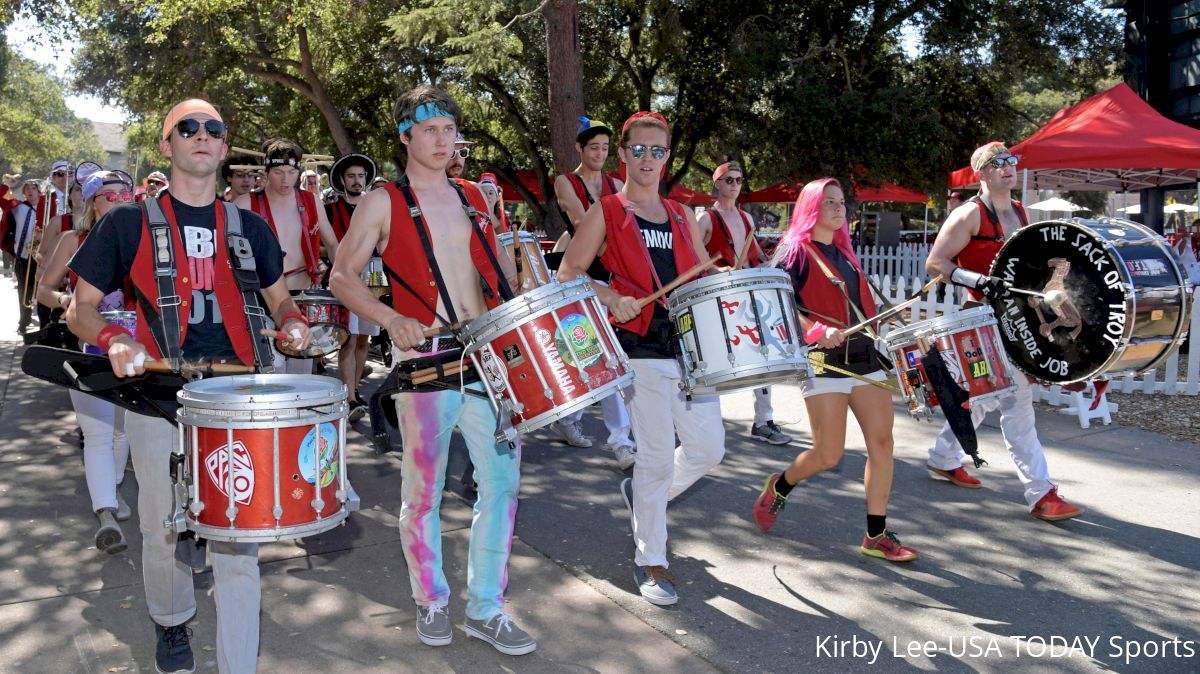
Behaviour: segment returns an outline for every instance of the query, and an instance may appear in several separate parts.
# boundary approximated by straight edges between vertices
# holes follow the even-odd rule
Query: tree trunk
[[[578,32],[578,0],[553,0],[547,2],[543,10],[546,27],[546,53],[548,69],[549,109],[549,127],[554,170],[557,175],[572,172],[579,163],[579,155],[575,148],[575,141],[578,119],[584,112],[582,89],[582,60]],[[545,227],[548,236],[556,237],[565,228],[549,176],[543,176],[541,182],[547,201]]]
[[[341,120],[341,115],[328,94],[313,64],[306,26],[299,26],[298,33],[302,74],[309,84],[311,90],[309,98],[321,113],[327,125],[340,156],[354,151],[349,136]]]

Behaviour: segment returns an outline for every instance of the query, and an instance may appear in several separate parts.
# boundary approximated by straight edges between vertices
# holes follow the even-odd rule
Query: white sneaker
[[[588,437],[583,434],[580,422],[576,422],[565,419],[554,423],[554,427],[562,440],[571,446],[579,448],[591,448],[592,442]]]
[[[619,468],[624,471],[631,469],[636,462],[636,450],[634,445],[630,442],[621,442],[614,445],[608,445],[608,447],[614,454]]]
[[[126,521],[130,519],[132,514],[130,506],[120,491],[120,486],[119,484],[116,493],[117,506],[116,511],[116,519],[119,521]]]

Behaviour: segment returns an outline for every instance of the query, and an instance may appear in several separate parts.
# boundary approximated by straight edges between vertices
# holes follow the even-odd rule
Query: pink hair
[[[778,244],[771,261],[771,266],[789,268],[795,265],[802,268],[807,258],[806,245],[812,241],[812,230],[817,222],[825,189],[831,185],[841,188],[840,182],[834,178],[823,178],[807,183],[801,191],[796,202],[789,227]],[[833,242],[852,264],[857,269],[861,270],[861,265],[852,249],[847,221],[843,221],[842,226],[834,231]]]

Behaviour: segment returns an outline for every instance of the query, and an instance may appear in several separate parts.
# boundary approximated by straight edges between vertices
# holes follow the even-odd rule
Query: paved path
[[[348,525],[298,544],[264,545],[261,672],[532,671],[662,672],[909,671],[1065,671],[1200,672],[1200,447],[1118,425],[1081,430],[1066,416],[1040,414],[1039,428],[1063,495],[1089,510],[1083,518],[1058,524],[1035,521],[1026,514],[1019,484],[994,423],[981,436],[984,489],[967,491],[927,477],[923,454],[937,427],[911,420],[896,406],[896,473],[889,525],[923,554],[917,563],[893,566],[857,552],[865,521],[861,476],[866,457],[854,423],[842,468],[798,487],[771,536],[757,532],[749,510],[766,473],[779,470],[809,440],[803,403],[795,386],[778,386],[775,395],[776,420],[798,439],[788,447],[769,447],[748,439],[753,400],[748,392],[724,398],[728,450],[725,462],[671,506],[671,567],[680,583],[681,602],[674,608],[652,607],[634,593],[628,516],[617,490],[621,476],[605,451],[565,448],[540,431],[525,438],[522,496],[508,592],[512,612],[540,641],[533,655],[511,659],[458,631],[450,648],[430,649],[418,643],[397,528],[399,461],[395,454],[377,456],[357,432],[350,437],[351,478],[365,505]],[[102,556],[91,545],[93,527],[67,395],[20,374],[10,280],[0,285],[0,597],[0,672],[153,672],[153,642],[140,579],[140,540],[133,522],[126,526],[129,552]],[[444,514],[453,617],[462,622],[469,507],[448,494]],[[194,640],[200,672],[216,672],[210,574],[202,574]],[[598,409],[584,417],[588,432],[602,436]],[[123,493],[136,503],[132,472]]]

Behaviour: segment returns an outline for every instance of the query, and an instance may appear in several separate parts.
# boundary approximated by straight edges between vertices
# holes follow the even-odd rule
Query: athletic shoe
[[[782,474],[770,474],[767,479],[761,492],[754,505],[753,516],[756,523],[762,531],[767,532],[772,528],[779,514],[786,505],[787,497],[779,495],[775,489],[777,482],[782,478]]]
[[[964,467],[961,465],[953,470],[945,470],[937,468],[927,464],[927,468],[931,473],[945,478],[955,485],[961,487],[973,489],[977,489],[981,488],[981,481],[967,473]]]
[[[624,471],[631,469],[636,462],[636,455],[635,446],[629,442],[622,442],[608,446],[614,454],[619,468]]]
[[[156,624],[157,641],[156,652],[156,671],[160,674],[189,674],[195,671],[195,665],[192,650],[190,646],[191,630],[184,625],[165,627]]]
[[[480,639],[489,643],[497,650],[507,655],[523,655],[533,652],[537,646],[536,641],[526,632],[517,626],[507,614],[499,613],[487,620],[477,620],[468,618],[464,625],[464,629],[468,636]]]
[[[430,605],[428,606],[418,606],[418,618],[416,624],[416,631],[421,642],[429,646],[444,646],[451,644],[453,632],[446,605]]]
[[[350,409],[348,415],[348,419],[349,423],[356,423],[365,415],[368,410],[367,406],[359,399],[356,398],[350,402]]]
[[[363,369],[363,380],[370,376],[374,372],[374,368],[368,364],[364,364]]]
[[[554,423],[553,426],[562,440],[571,446],[579,448],[590,448],[592,445],[592,441],[582,433],[581,423],[564,419]]]
[[[675,587],[675,580],[665,566],[639,566],[635,568],[634,575],[635,581],[638,585],[640,594],[649,602],[655,605],[662,606],[675,605],[679,599]]]
[[[115,509],[105,508],[95,512],[100,524],[95,536],[95,544],[98,551],[114,554],[127,550],[127,543],[122,531],[116,519]]]
[[[891,532],[886,530],[881,534],[874,538],[865,535],[860,550],[865,555],[895,562],[905,562],[917,559],[919,555],[915,549],[902,545],[896,536]]]
[[[632,478],[624,478],[620,485],[620,489],[631,520],[631,525],[632,527],[633,513],[633,503]]]
[[[1068,503],[1057,495],[1057,487],[1055,487],[1038,501],[1031,512],[1032,517],[1049,521],[1063,520],[1079,516],[1083,513],[1082,509]]]
[[[130,519],[132,514],[129,504],[120,492],[120,487],[118,484],[116,494],[117,505],[115,518],[119,521],[126,521]]]
[[[759,425],[753,425],[751,435],[754,439],[766,442],[773,445],[781,445],[790,443],[794,438],[782,432],[781,428],[772,420],[768,420],[765,424]]]

